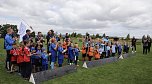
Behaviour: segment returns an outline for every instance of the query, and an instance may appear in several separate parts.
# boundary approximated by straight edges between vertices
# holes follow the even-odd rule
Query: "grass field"
[[[142,53],[142,49],[140,45],[138,45],[137,48],[137,52],[135,56],[125,59],[119,61],[114,63],[103,65],[105,66],[93,68],[87,69],[82,68],[81,66],[79,67],[77,72],[58,78],[44,82],[42,83],[45,84],[152,84],[152,52],[146,55],[143,55]],[[4,56],[0,56],[0,84],[30,84],[29,82],[24,80],[19,76],[16,74],[11,74],[7,73],[4,67]],[[0,43],[0,53],[4,53],[6,52],[2,49],[3,47],[3,41],[1,38]],[[81,61],[79,64],[82,65]]]

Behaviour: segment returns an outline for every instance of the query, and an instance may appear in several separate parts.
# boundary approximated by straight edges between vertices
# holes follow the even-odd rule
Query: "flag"
[[[19,42],[20,42],[24,39],[22,39],[23,37],[26,33],[26,28],[25,24],[24,24],[21,22],[18,33],[20,36]]]

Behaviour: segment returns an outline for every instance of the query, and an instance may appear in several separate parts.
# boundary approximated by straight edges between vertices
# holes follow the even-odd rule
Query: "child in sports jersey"
[[[60,41],[58,44],[58,63],[59,67],[63,67],[62,66],[64,59],[64,53],[68,50],[66,49],[67,48],[63,49],[62,44]]]
[[[86,61],[86,55],[87,57],[86,50],[85,43],[83,41],[81,53],[82,53],[82,61]]]
[[[106,46],[104,41],[103,40],[101,44],[102,52],[101,58],[107,57],[106,56]]]
[[[68,52],[68,60],[69,58],[68,62],[70,65],[73,64],[75,58],[74,57],[74,52],[73,43],[71,43],[73,42],[69,43]]]
[[[100,42],[99,49],[100,59],[103,59],[103,53],[102,55],[103,50],[102,46],[103,47]]]
[[[77,62],[78,62],[78,58],[79,54],[80,51],[77,43],[75,43],[74,47],[74,51],[75,61],[75,65],[79,66]]]
[[[94,50],[94,54],[95,60],[99,60],[100,58],[99,47],[100,46],[96,45]]]
[[[50,64],[52,70],[53,68],[54,70],[54,66],[56,61],[57,56],[57,52],[58,44],[56,42],[55,38],[53,38],[51,39],[51,43],[49,47],[49,48],[51,55],[50,57],[51,61],[50,59],[51,65]]]
[[[116,53],[116,44],[114,43],[110,44],[113,46],[111,47],[112,53],[113,58],[114,57]]]
[[[41,57],[42,61],[42,71],[47,70],[48,70],[48,55],[44,47],[42,49],[42,53]]]
[[[121,43],[118,43],[118,56],[119,54],[118,59],[122,54],[122,47]]]
[[[34,72],[36,72],[36,68],[35,64],[36,66],[35,60],[36,56],[36,52],[35,45],[31,45],[30,47],[30,51],[32,55],[31,56],[31,60],[32,68],[32,72],[36,73]]]
[[[107,52],[106,50],[106,58],[109,58],[111,53],[111,50],[110,45],[111,44],[107,43],[106,48]]]
[[[91,43],[88,50],[88,61],[92,61],[91,60],[94,55],[94,49]]]
[[[42,50],[41,46],[37,46],[36,50],[36,54],[34,55],[35,57],[34,58],[34,62],[36,70],[36,72],[41,71],[41,67],[42,63],[41,62]]]
[[[124,53],[128,53],[129,51],[129,47],[127,43],[125,42],[124,41],[123,51]]]
[[[17,63],[19,67],[19,68],[18,72],[21,73],[22,71],[21,72],[21,67],[23,67],[24,57],[24,45],[21,41],[19,48],[19,55],[17,57]]]
[[[68,49],[68,42],[65,41],[67,40],[65,40],[62,45],[63,49],[66,50]],[[65,52],[64,53],[64,58],[68,59],[68,51],[67,51]]]
[[[10,50],[11,58],[11,73],[13,73],[15,69],[15,68],[17,65],[17,58],[19,55],[19,51],[17,47],[17,44],[15,43],[14,42],[12,50]]]
[[[21,73],[23,77],[24,78],[28,80],[31,74],[32,69],[31,68],[31,63],[30,56],[31,58],[30,47],[29,49],[30,45],[30,41],[24,41],[24,47],[25,45],[24,50],[24,60],[22,69],[22,73]]]

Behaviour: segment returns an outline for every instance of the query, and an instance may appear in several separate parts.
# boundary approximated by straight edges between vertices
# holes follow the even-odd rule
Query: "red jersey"
[[[24,50],[24,62],[30,62],[30,56],[27,55],[30,55],[30,49],[27,47],[25,47]]]
[[[11,57],[11,61],[17,61],[17,57],[19,54],[19,50],[17,49],[12,48],[14,49],[10,50]]]
[[[21,63],[24,62],[24,52],[22,47],[20,47],[19,50],[19,54],[17,58],[17,63]]]

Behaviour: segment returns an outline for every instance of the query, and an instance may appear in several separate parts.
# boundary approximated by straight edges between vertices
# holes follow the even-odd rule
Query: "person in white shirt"
[[[106,48],[106,57],[109,58],[110,56],[110,45],[111,44],[107,43]]]
[[[112,55],[114,58],[116,51],[116,44],[112,43],[112,49],[111,47],[112,51]]]

